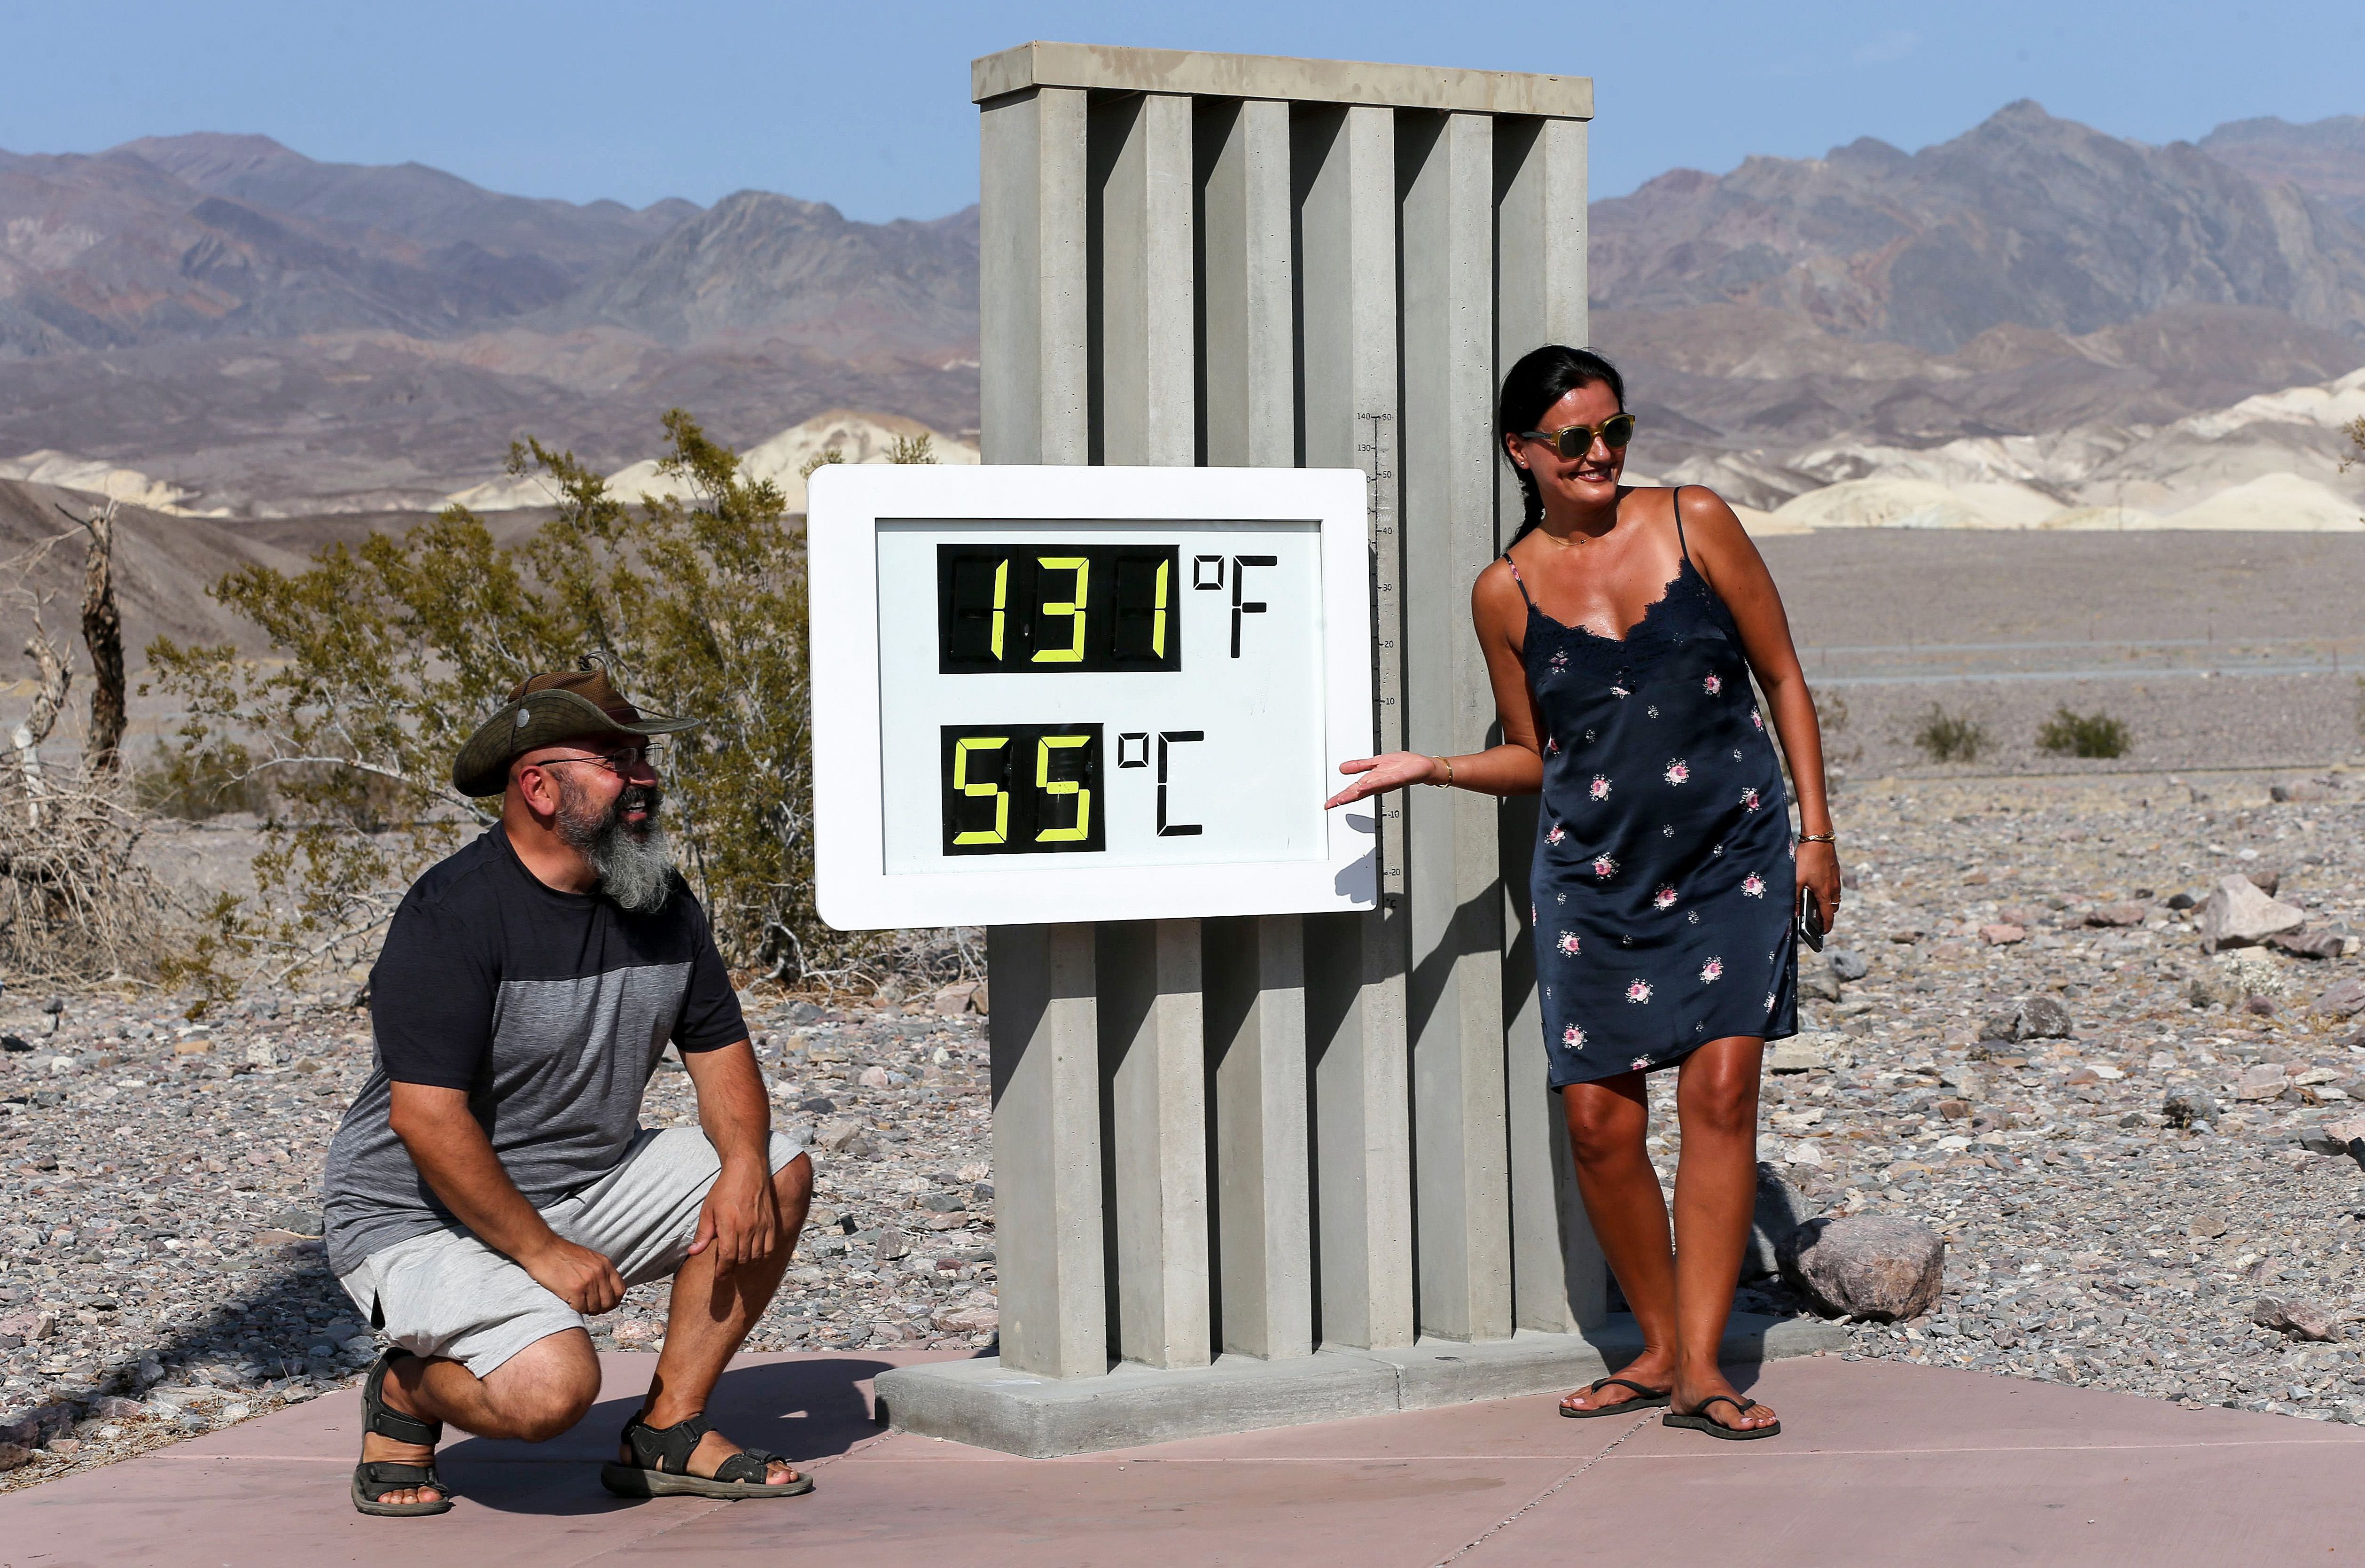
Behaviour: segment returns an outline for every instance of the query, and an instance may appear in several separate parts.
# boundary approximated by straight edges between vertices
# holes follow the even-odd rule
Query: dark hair
[[[1504,439],[1534,430],[1544,414],[1568,392],[1595,384],[1606,385],[1616,398],[1620,411],[1625,410],[1625,389],[1621,375],[1609,361],[1590,350],[1551,344],[1531,351],[1516,363],[1503,380],[1496,412],[1497,443],[1500,448]],[[1512,544],[1540,524],[1544,514],[1538,481],[1528,469],[1513,465],[1524,496],[1524,518]]]

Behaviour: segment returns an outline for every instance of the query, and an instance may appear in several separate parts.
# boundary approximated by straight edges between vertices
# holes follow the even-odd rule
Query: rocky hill
[[[2272,117],[2233,122],[2218,128],[2196,145],[2211,156],[2260,182],[2288,184],[2338,208],[2353,222],[2365,227],[2365,116],[2344,116],[2296,126]]]
[[[262,137],[201,135],[146,140],[91,156],[0,156],[0,451],[26,475],[133,469],[185,510],[270,516],[401,510],[498,480],[509,440],[531,431],[611,471],[646,455],[661,409],[681,405],[743,448],[836,409],[885,410],[961,438],[976,426],[976,211],[927,222],[852,223],[830,207],[762,191],[634,209],[507,196],[416,163],[381,169],[315,162]],[[2021,102],[1950,141],[1912,153],[1865,140],[1815,160],[1754,158],[1724,175],[1677,170],[1593,209],[1595,338],[1626,364],[1643,425],[1636,459],[1649,472],[1713,474],[1740,499],[1768,508],[1827,480],[1835,444],[1902,452],[2083,430],[2148,431],[2280,388],[2332,384],[2365,359],[2365,119],[2239,121],[2194,144],[2151,147],[2112,137]]]
[[[1816,160],[1751,159],[1724,177],[1679,169],[1595,208],[1591,276],[1597,298],[1612,309],[1662,309],[1712,303],[1761,305],[1796,315],[1844,338],[1899,342],[1933,353],[1955,353],[1991,328],[2012,326],[2080,336],[2178,305],[2257,306],[2281,311],[2308,325],[2365,335],[2365,235],[2328,205],[2287,184],[2262,184],[2187,143],[2158,149],[2110,137],[2019,101],[1957,139],[1911,154],[1866,138]]]
[[[153,475],[194,509],[261,516],[428,506],[456,487],[497,476],[511,437],[532,432],[604,465],[640,456],[667,406],[692,408],[724,439],[747,444],[835,406],[891,409],[958,434],[975,427],[976,232],[973,211],[932,223],[855,224],[825,206],[750,191],[704,209],[679,200],[635,209],[507,196],[416,163],[385,168],[316,162],[263,137],[195,135],[140,140],[92,156],[0,155],[0,459],[42,452]]]
[[[2023,101],[1954,140],[1913,153],[1864,140],[1816,160],[1752,159],[1724,176],[1678,170],[1593,209],[1597,339],[1627,364],[1645,421],[1637,456],[1654,471],[1702,471],[1712,459],[1751,503],[1767,507],[1817,482],[1796,472],[1791,454],[1844,440],[1903,447],[2053,432],[2081,425],[2159,426],[2271,389],[2329,381],[2365,362],[2365,233],[2337,205],[2340,121],[2268,132],[2228,127],[2211,141],[2249,149],[2243,167],[2187,143],[2159,149],[2109,137]],[[2290,148],[2324,152],[2310,163]]]

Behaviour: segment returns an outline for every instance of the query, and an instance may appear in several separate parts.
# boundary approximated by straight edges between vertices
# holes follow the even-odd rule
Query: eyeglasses
[[[599,756],[548,758],[533,765],[545,767],[566,763],[588,764],[611,771],[621,779],[629,780],[633,773],[649,767],[649,752],[647,747],[640,747],[621,753]]]
[[[1534,431],[1522,432],[1519,439],[1543,442],[1552,446],[1560,457],[1568,460],[1579,459],[1588,454],[1597,437],[1612,452],[1623,450],[1630,444],[1635,427],[1635,415],[1621,411],[1606,420],[1597,428],[1575,423],[1554,432]]]

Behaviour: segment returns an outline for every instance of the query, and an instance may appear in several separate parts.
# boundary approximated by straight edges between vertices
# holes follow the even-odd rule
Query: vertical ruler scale
[[[1492,693],[1467,611],[1469,586],[1495,554],[1495,458],[1492,451],[1494,207],[1493,119],[1481,114],[1398,115],[1403,291],[1403,513],[1405,531],[1406,745],[1435,755],[1483,749],[1492,717]],[[1407,901],[1412,913],[1412,961],[1407,1009],[1412,1059],[1420,1329],[1456,1340],[1505,1338],[1512,1331],[1502,1009],[1500,854],[1495,800],[1463,790],[1411,790]]]
[[[1205,1365],[1212,1356],[1201,941],[1199,922],[1112,923],[1102,928],[1101,1014],[1110,1092],[1118,1350],[1123,1359],[1158,1367]],[[1091,109],[1088,158],[1099,185],[1095,331],[1100,355],[1096,453],[1110,465],[1191,465],[1195,410],[1192,100],[1185,96],[1145,93],[1099,100]]]
[[[1218,1202],[1222,1350],[1271,1358],[1308,1355],[1314,1347],[1302,920],[1277,914],[1210,924],[1207,934],[1208,1029]],[[1289,110],[1275,101],[1203,100],[1196,115],[1200,207],[1203,457],[1212,465],[1289,467],[1295,458]]]
[[[987,946],[996,1004],[991,1016],[996,1200],[1006,1225],[1000,1238],[1003,1364],[1051,1378],[1104,1373],[1107,1361],[1093,931],[1086,925],[992,927]],[[1087,455],[1085,93],[1043,86],[987,106],[981,115],[981,427],[985,459],[991,463],[1082,464]]]
[[[1376,816],[1381,834],[1383,908],[1370,913],[1306,919],[1308,1049],[1313,1054],[1318,1336],[1324,1345],[1383,1349],[1411,1344],[1414,1335],[1410,1139],[1405,1003],[1409,919],[1402,896],[1405,847],[1401,796],[1351,808]],[[1297,289],[1302,463],[1312,467],[1361,466],[1372,476],[1376,709],[1372,748],[1384,752],[1403,745],[1401,553],[1396,526],[1397,330],[1395,115],[1385,107],[1309,106],[1293,111],[1299,264]]]
[[[1519,1327],[1563,1333],[1605,1316],[1607,1274],[1578,1196],[1558,1095],[1535,1093],[1547,1073],[1530,930],[1530,869],[1535,845],[1536,798],[1523,797],[1503,802],[1499,827],[1504,892],[1504,998],[1515,1318]],[[1544,343],[1585,344],[1587,341],[1586,125],[1582,121],[1503,118],[1496,121],[1496,380],[1524,353]],[[1496,547],[1508,546],[1523,518],[1523,495],[1508,463],[1495,464]]]

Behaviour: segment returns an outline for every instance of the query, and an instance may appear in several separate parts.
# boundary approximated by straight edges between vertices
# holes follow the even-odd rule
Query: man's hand
[[[724,1271],[768,1258],[777,1244],[779,1224],[776,1195],[764,1162],[726,1162],[701,1206],[690,1254],[696,1256],[711,1247],[716,1248],[718,1266]]]
[[[577,1312],[588,1316],[611,1311],[622,1300],[625,1289],[617,1270],[606,1256],[551,1234],[544,1244],[517,1257],[515,1260],[535,1280]]]

